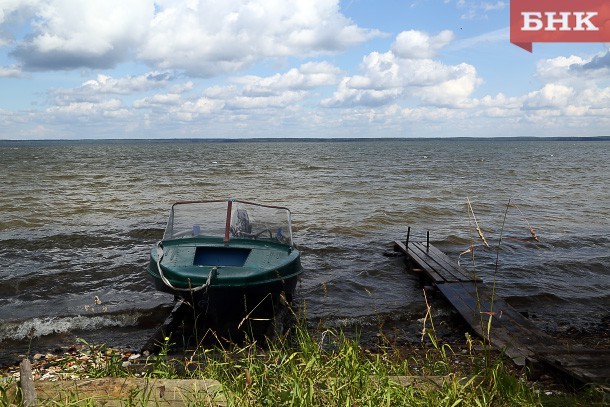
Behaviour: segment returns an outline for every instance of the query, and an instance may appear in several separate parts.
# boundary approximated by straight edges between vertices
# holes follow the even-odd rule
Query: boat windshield
[[[177,202],[172,206],[167,226],[164,235],[164,240],[198,236],[221,237],[227,242],[234,238],[247,239],[268,240],[292,245],[291,213],[289,209],[284,207],[259,204],[231,199],[220,201],[199,201]]]

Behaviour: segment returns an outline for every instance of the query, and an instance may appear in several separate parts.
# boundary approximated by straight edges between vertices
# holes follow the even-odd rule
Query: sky
[[[297,1],[275,0],[0,0],[0,139],[60,139],[362,137],[517,137],[610,136],[610,43],[534,43],[532,54],[509,42],[509,0],[305,0]]]

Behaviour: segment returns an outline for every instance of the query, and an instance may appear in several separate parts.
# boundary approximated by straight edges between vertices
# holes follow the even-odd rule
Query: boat
[[[172,205],[163,238],[151,249],[149,263],[146,270],[158,290],[172,294],[175,300],[189,305],[210,328],[227,330],[242,327],[244,320],[259,321],[271,320],[278,308],[292,301],[296,287],[298,276],[303,272],[299,251],[295,248],[292,237],[291,212],[287,207],[260,204],[236,199],[221,200],[179,201]]]

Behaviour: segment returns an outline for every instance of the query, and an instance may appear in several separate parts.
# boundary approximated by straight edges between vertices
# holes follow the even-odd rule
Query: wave
[[[0,343],[7,340],[21,341],[56,334],[60,334],[77,331],[92,331],[106,328],[129,327],[155,324],[161,322],[159,316],[168,314],[170,306],[160,306],[148,310],[128,311],[128,312],[81,315],[46,317],[39,317],[23,320],[15,320],[3,321],[0,327]]]

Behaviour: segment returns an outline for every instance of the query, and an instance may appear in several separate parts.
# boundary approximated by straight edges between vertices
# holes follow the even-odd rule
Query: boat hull
[[[292,302],[298,277],[302,270],[299,252],[291,246],[271,242],[234,239],[229,245],[212,238],[198,237],[162,242],[162,255],[159,263],[160,252],[155,248],[151,249],[150,260],[147,271],[158,290],[172,294],[175,299],[180,299],[191,305],[197,319],[212,328],[231,331],[241,326],[251,326],[250,321],[260,321],[271,320],[280,306]]]

